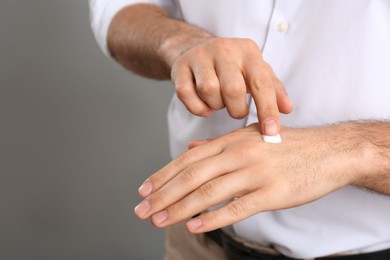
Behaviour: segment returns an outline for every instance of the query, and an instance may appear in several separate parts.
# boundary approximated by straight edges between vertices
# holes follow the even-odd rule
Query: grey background
[[[166,110],[173,90],[169,82],[159,82],[143,79],[126,71],[104,56],[97,47],[89,26],[88,1],[72,0],[0,0],[0,222],[0,260],[29,259],[161,259],[163,254],[163,230],[157,230],[148,222],[141,222],[134,217],[133,208],[140,200],[137,194],[137,188],[145,178],[169,161],[166,121]]]

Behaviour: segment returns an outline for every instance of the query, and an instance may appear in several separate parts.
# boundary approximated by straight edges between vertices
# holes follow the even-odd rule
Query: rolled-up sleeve
[[[89,0],[90,12],[90,17],[91,27],[96,39],[98,44],[104,53],[109,57],[109,52],[107,44],[107,33],[111,22],[114,16],[122,9],[130,5],[140,3],[146,3],[155,4],[165,8],[172,16],[176,16],[177,8],[174,0],[109,0]]]

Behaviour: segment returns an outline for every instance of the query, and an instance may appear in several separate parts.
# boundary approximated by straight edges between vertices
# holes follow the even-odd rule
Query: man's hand
[[[267,144],[262,141],[257,125],[253,125],[212,140],[191,142],[189,150],[150,177],[141,187],[139,191],[144,200],[134,211],[141,220],[150,218],[155,226],[164,227],[187,219],[217,204],[234,199],[226,205],[218,209],[203,214],[187,223],[187,228],[192,232],[205,232],[231,224],[261,212],[289,208],[312,202],[348,184],[363,186],[372,183],[366,187],[390,194],[390,182],[389,157],[381,157],[376,149],[374,136],[361,136],[362,132],[374,133],[375,127],[368,127],[366,123],[361,125],[345,124],[318,128],[298,129],[283,128],[281,132],[283,139],[282,144]],[[389,129],[389,122],[376,127],[378,136],[383,136]],[[390,147],[380,153],[389,154]]]
[[[229,114],[234,118],[243,118],[248,114],[248,108],[246,102],[247,92],[251,93],[257,108],[259,122],[262,122],[261,133],[268,135],[275,135],[279,133],[279,112],[290,113],[292,109],[292,104],[287,95],[283,85],[278,79],[270,67],[263,59],[259,47],[250,39],[228,39],[211,37],[201,40],[177,57],[173,63],[171,76],[176,88],[177,95],[191,113],[201,116],[209,116],[212,110],[218,110],[226,107]]]
[[[226,107],[229,114],[234,118],[241,118],[246,116],[248,112],[246,101],[247,91],[253,96],[257,109],[261,132],[266,135],[276,135],[280,130],[279,112],[288,113],[292,112],[292,105],[283,86],[270,67],[263,59],[260,49],[251,39],[233,39],[217,38],[202,29],[172,18],[165,10],[157,6],[149,4],[136,4],[123,9],[114,17],[108,32],[108,45],[112,56],[122,65],[132,71],[144,76],[160,79],[166,79],[171,78],[175,85],[177,95],[191,113],[200,116],[209,116],[213,110],[218,110]]]

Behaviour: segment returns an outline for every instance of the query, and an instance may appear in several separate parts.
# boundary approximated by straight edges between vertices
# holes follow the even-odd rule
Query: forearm
[[[126,68],[138,74],[148,77],[158,79],[169,79],[170,75],[171,67],[176,57],[187,50],[193,45],[202,40],[212,37],[209,33],[178,20],[173,19],[164,9],[154,5],[146,4],[137,4],[123,9],[114,17],[109,29],[107,39],[110,52],[114,59]]]
[[[357,123],[348,124],[346,130],[348,130],[351,138],[352,149],[355,149],[360,155],[359,163],[357,166],[359,172],[352,184],[361,187],[369,189],[383,194],[390,195],[390,122],[363,122]]]

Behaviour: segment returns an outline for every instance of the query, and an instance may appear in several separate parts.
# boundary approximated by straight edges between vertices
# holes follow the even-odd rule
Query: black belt
[[[281,255],[274,255],[263,253],[255,249],[250,248],[232,238],[224,232],[219,229],[213,231],[205,233],[206,236],[210,238],[222,247],[223,247],[228,259],[231,260],[285,260],[294,259]],[[314,258],[320,260],[390,260],[390,249],[381,251],[352,255],[338,256],[324,257]]]

